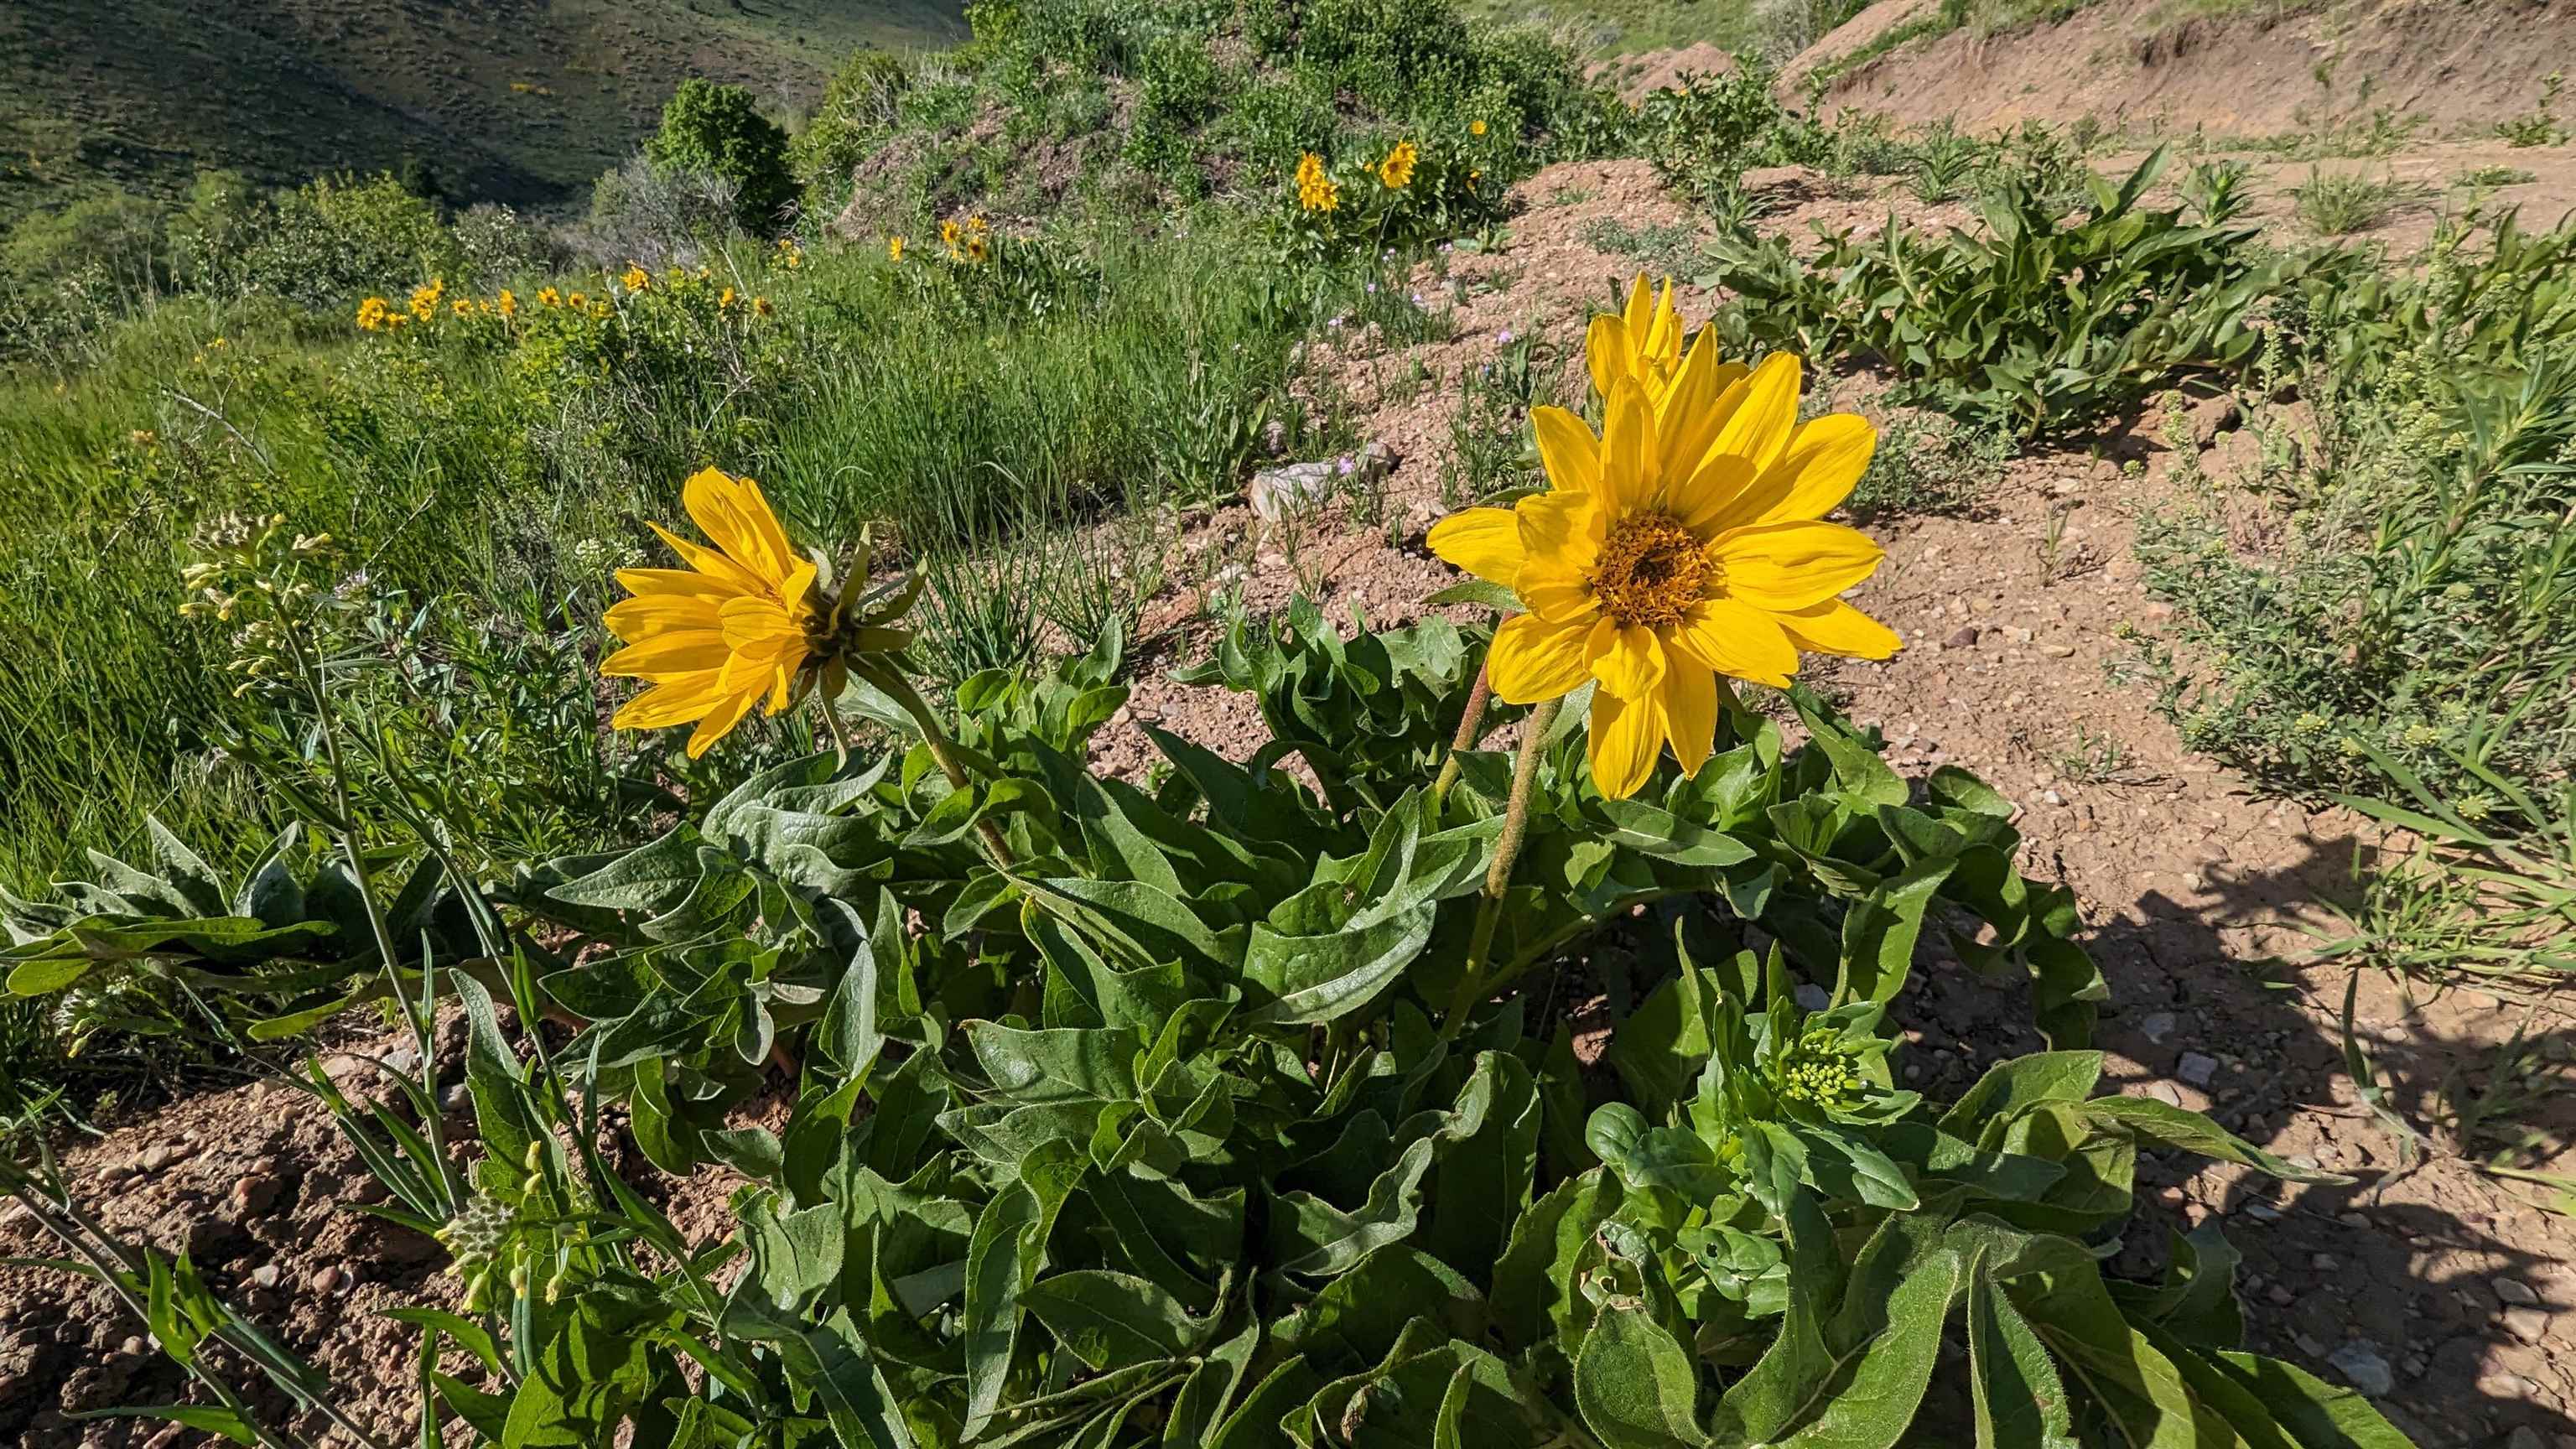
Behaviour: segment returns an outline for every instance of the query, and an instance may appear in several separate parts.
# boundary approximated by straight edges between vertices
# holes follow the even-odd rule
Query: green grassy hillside
[[[810,101],[839,60],[862,45],[891,48],[951,45],[965,36],[961,0],[271,0],[41,0],[0,8],[0,53],[13,57],[11,85],[0,89],[0,219],[110,185],[167,194],[203,166],[233,167],[270,183],[291,183],[330,169],[385,169],[417,157],[452,195],[535,204],[583,187],[637,141],[678,79],[695,73],[745,84],[784,101]]]

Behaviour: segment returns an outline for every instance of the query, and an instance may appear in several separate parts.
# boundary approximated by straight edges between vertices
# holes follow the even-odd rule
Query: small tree
[[[781,128],[760,114],[748,89],[693,77],[683,82],[664,108],[658,130],[646,143],[646,156],[661,173],[697,172],[722,178],[736,186],[736,217],[747,230],[764,233],[775,228],[780,213],[794,197],[795,186],[786,161],[787,137]]]

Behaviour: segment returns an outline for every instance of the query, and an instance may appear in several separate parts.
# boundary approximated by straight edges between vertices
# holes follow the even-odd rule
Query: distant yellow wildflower
[[[953,260],[962,258],[961,239],[961,228],[954,219],[942,221],[941,228],[941,239],[949,257]]]
[[[792,237],[781,237],[778,243],[778,252],[781,263],[790,269],[800,268],[803,258],[803,250]]]
[[[762,317],[768,317],[773,315],[773,306],[765,296],[758,296],[753,299],[753,310]]]
[[[651,281],[650,275],[639,265],[632,262],[623,274],[620,280],[625,289],[631,293],[641,292],[649,288]]]
[[[463,298],[457,298],[451,304],[451,311],[453,315],[461,317],[472,315],[475,309],[475,304],[471,299]]]
[[[969,263],[980,264],[988,260],[989,254],[987,237],[981,230],[970,232],[966,240],[965,247],[965,257]]]
[[[887,238],[887,253],[890,261],[898,264],[903,260],[906,242],[905,238],[898,233]]]
[[[587,308],[588,299],[585,294],[579,291],[571,292],[567,299],[568,305],[575,310],[583,310]]]
[[[1296,175],[1300,207],[1308,213],[1329,213],[1337,210],[1339,203],[1339,186],[1330,178],[1322,157],[1315,152],[1306,152],[1301,156]]]
[[[536,298],[540,304],[550,308],[560,306],[563,300],[560,292],[554,286],[548,286],[541,289]]]
[[[494,304],[494,309],[505,319],[514,318],[519,308],[518,300],[510,289],[505,288],[500,291]]]
[[[1409,139],[1398,143],[1380,164],[1378,174],[1383,185],[1389,189],[1402,189],[1408,186],[1414,177],[1419,157],[1418,148]]]
[[[1481,137],[1487,133],[1488,127],[1486,120],[1479,118],[1471,121],[1469,128],[1472,135]]]
[[[429,283],[416,288],[409,297],[408,309],[412,316],[423,321],[431,320],[435,316],[437,308],[444,295],[444,278],[433,278]]]
[[[386,299],[380,296],[370,296],[363,300],[357,311],[356,324],[361,330],[372,332],[386,329],[391,309]]]
[[[734,289],[728,286],[721,290],[718,300],[720,310],[730,310],[736,301],[736,294]]]

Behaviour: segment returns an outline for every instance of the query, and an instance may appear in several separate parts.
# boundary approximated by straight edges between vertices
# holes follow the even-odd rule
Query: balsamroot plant
[[[2010,805],[1960,770],[1910,782],[1793,675],[1803,651],[1888,652],[1896,638],[1836,599],[1876,558],[1866,538],[1818,520],[1867,465],[1866,424],[1796,421],[1794,368],[1721,364],[1640,288],[1637,323],[1595,329],[1609,421],[1540,420],[1550,490],[1442,534],[1506,621],[1343,638],[1312,614],[1230,640],[1201,679],[1256,694],[1272,736],[1240,760],[1158,730],[1146,785],[1095,769],[1089,742],[1122,705],[1117,639],[1040,671],[976,673],[934,704],[899,634],[908,590],[806,563],[748,484],[693,482],[689,570],[634,577],[626,673],[664,673],[643,719],[717,749],[746,712],[817,705],[837,747],[763,771],[645,844],[474,884],[475,914],[526,926],[424,980],[462,1008],[477,1146],[462,1155],[335,1104],[409,1224],[436,1232],[459,1272],[459,1308],[422,1312],[421,1414],[450,1444],[1299,1449],[2228,1442],[2377,1447],[2404,1443],[2363,1401],[2241,1350],[2228,1250],[2212,1231],[2178,1241],[2162,1281],[2112,1280],[2102,1250],[2130,1216],[2137,1153],[2176,1148],[2302,1176],[2192,1112],[2099,1090],[2088,1038],[2105,984],[2079,945],[2073,895],[2020,874]],[[2024,1003],[2050,1049],[2007,1059],[1949,1102],[1898,1086],[1914,973],[1969,969]],[[732,1232],[692,1242],[600,1150],[621,1136],[661,1173],[730,1170]],[[1787,725],[1747,706],[1732,683],[1754,669],[1779,683]],[[1488,749],[1488,695],[1528,706]],[[1579,1048],[1568,1004],[1606,1001]]]

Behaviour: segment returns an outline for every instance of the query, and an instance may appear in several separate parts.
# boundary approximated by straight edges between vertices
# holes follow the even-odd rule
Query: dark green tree
[[[781,213],[795,196],[795,185],[786,161],[787,137],[780,127],[760,114],[748,89],[693,77],[683,82],[663,109],[659,127],[644,147],[650,163],[661,172],[692,171],[713,174],[735,184],[737,218],[746,229],[760,234],[775,230]]]

